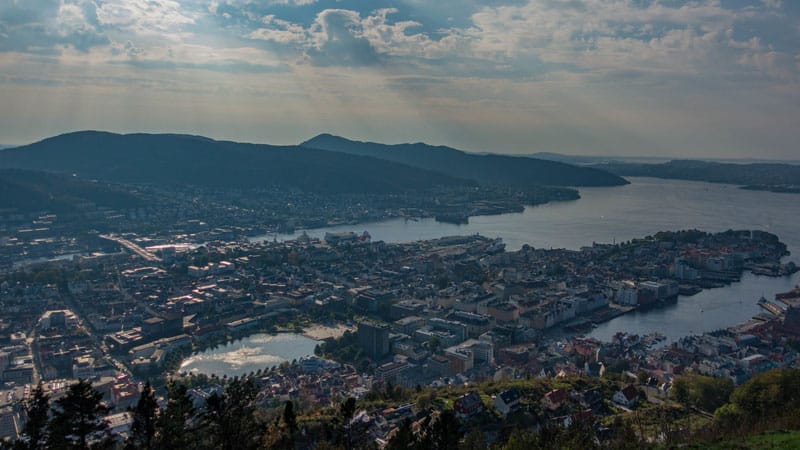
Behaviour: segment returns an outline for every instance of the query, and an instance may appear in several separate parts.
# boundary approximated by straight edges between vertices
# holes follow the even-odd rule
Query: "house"
[[[627,407],[632,407],[636,404],[639,399],[639,392],[634,385],[628,385],[623,389],[615,393],[612,399],[614,402]]]
[[[465,419],[484,410],[484,405],[480,396],[476,391],[472,391],[455,400],[453,408],[456,413],[460,418]]]
[[[588,377],[598,378],[603,376],[605,372],[605,368],[603,362],[586,362],[584,368],[585,372]]]
[[[568,391],[565,389],[554,389],[545,394],[541,401],[544,406],[551,411],[556,410],[562,406],[566,401],[568,397]]]
[[[494,406],[501,414],[506,415],[515,410],[519,407],[520,398],[520,394],[517,390],[512,388],[499,393],[494,399]]]

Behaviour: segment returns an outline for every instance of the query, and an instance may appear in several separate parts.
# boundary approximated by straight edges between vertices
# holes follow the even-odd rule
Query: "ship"
[[[437,222],[450,223],[458,225],[464,224],[468,224],[469,216],[464,214],[450,213],[451,214],[444,213],[442,214],[438,214],[434,217]]]
[[[785,311],[785,308],[780,306],[768,300],[762,296],[758,301],[757,304],[761,307],[775,316],[779,317],[783,315]]]
[[[800,286],[795,286],[795,288],[787,292],[775,294],[775,300],[800,300]]]

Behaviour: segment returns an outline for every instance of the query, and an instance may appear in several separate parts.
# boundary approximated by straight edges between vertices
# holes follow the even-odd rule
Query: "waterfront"
[[[299,334],[285,333],[274,335],[260,333],[195,354],[183,361],[180,368],[180,372],[191,372],[221,376],[239,376],[278,365],[285,361],[290,361],[298,359],[304,356],[313,355],[314,348],[320,342]]]
[[[409,220],[398,218],[379,222],[320,228],[306,231],[309,236],[323,238],[326,232],[347,231],[368,231],[374,240],[390,242],[406,242],[452,235],[480,234],[490,238],[502,237],[509,250],[515,250],[526,244],[539,248],[561,248],[576,249],[597,242],[611,242],[643,237],[659,231],[696,228],[711,232],[729,229],[759,229],[777,234],[793,254],[800,252],[800,225],[796,222],[800,214],[800,195],[743,190],[733,185],[647,178],[630,178],[631,184],[617,187],[580,188],[581,200],[558,202],[526,208],[522,213],[470,217],[468,224],[460,225],[437,222],[432,218]],[[299,230],[289,234],[270,234],[256,237],[251,240],[284,240],[298,238],[304,231]]]
[[[406,220],[394,219],[376,223],[349,225],[309,230],[308,235],[322,238],[329,231],[368,231],[374,240],[401,242],[436,238],[449,235],[478,233],[488,237],[502,237],[509,250],[515,250],[526,244],[539,248],[563,248],[576,249],[597,242],[617,242],[647,236],[659,231],[696,228],[711,232],[729,229],[759,229],[777,234],[793,254],[788,260],[800,261],[800,249],[800,199],[798,195],[743,190],[731,185],[646,178],[631,178],[629,185],[611,188],[580,188],[581,200],[529,207],[522,213],[471,217],[468,225],[456,225],[437,222],[433,219]],[[644,333],[659,331],[671,341],[687,334],[700,333],[734,325],[748,320],[761,311],[756,302],[761,295],[772,298],[774,293],[785,291],[800,283],[800,272],[791,277],[769,278],[746,274],[740,282],[723,288],[707,290],[693,297],[681,297],[677,303],[646,311],[637,311],[602,324],[592,332],[593,336],[606,340],[617,331]],[[289,235],[265,236],[261,239],[290,239],[301,235],[299,231]]]
[[[726,328],[749,319],[755,315],[766,312],[757,305],[757,301],[762,295],[769,299],[774,298],[774,293],[787,291],[800,281],[799,276],[774,278],[759,276],[746,272],[741,281],[722,288],[705,290],[694,296],[688,297],[680,296],[678,300],[655,308],[634,311],[600,324],[588,335],[605,342],[610,341],[614,334],[619,331],[643,335],[658,332],[666,337],[665,343],[673,342],[685,336],[713,330]]]

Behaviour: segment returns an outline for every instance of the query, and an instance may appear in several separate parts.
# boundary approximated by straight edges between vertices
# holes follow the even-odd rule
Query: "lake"
[[[732,185],[647,178],[630,178],[630,185],[607,188],[580,188],[581,199],[526,208],[522,213],[472,217],[466,225],[440,223],[432,219],[407,220],[393,219],[380,222],[322,228],[306,231],[310,236],[322,238],[326,232],[367,230],[375,241],[406,242],[452,235],[477,233],[489,237],[502,237],[509,250],[516,250],[526,243],[537,248],[559,248],[578,249],[596,242],[618,242],[654,234],[659,231],[695,228],[711,232],[733,229],[759,229],[777,234],[794,255],[800,252],[800,195],[741,190]],[[600,325],[590,334],[606,341],[618,330],[642,334],[657,331],[667,335],[669,342],[685,335],[719,329],[746,321],[760,311],[755,302],[763,295],[769,298],[800,283],[800,273],[784,278],[767,278],[746,274],[740,282],[724,288],[707,290],[693,297],[680,297],[677,303],[648,311],[640,311],[619,317]],[[298,237],[302,231],[289,234],[267,235],[253,240],[286,240]],[[787,259],[800,262],[795,255]]]
[[[279,365],[285,361],[290,361],[314,354],[314,348],[320,342],[298,334],[288,333],[283,333],[272,335],[260,333],[195,354],[183,361],[179,370],[183,372],[192,372],[210,375],[215,374],[221,377],[225,374],[229,377],[238,376]]]

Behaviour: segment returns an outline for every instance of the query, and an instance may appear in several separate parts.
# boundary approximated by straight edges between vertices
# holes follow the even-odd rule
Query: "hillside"
[[[664,163],[654,164],[608,163],[594,166],[622,176],[636,176],[711,182],[744,185],[751,189],[766,190],[778,190],[782,187],[790,191],[792,186],[800,186],[800,165],[777,163],[763,163],[741,164],[710,162],[689,160],[675,160]]]
[[[160,185],[172,185],[176,184],[239,188],[272,187],[293,188],[310,192],[341,193],[357,192],[386,193],[429,188],[435,186],[466,186],[474,183],[431,171],[374,158],[293,146],[284,147],[219,141],[197,136],[166,134],[131,134],[123,135],[103,132],[85,131],[56,136],[33,144],[0,151],[0,168],[14,168],[75,174],[83,179],[96,179],[126,183],[146,183]]]
[[[390,145],[368,142],[353,141],[328,134],[321,134],[301,144],[302,147],[326,150],[373,157],[437,171],[455,177],[475,180],[483,184],[508,185],[518,187],[528,187],[538,185],[565,186],[612,186],[628,184],[623,178],[598,169],[575,166],[559,162],[524,157],[490,154],[472,154],[444,146],[431,146],[423,143]]]
[[[8,210],[18,212],[50,211],[55,212],[71,212],[90,204],[113,208],[124,208],[141,206],[140,199],[121,188],[100,182],[90,182],[67,176],[42,172],[12,169],[0,170],[0,210]]]

